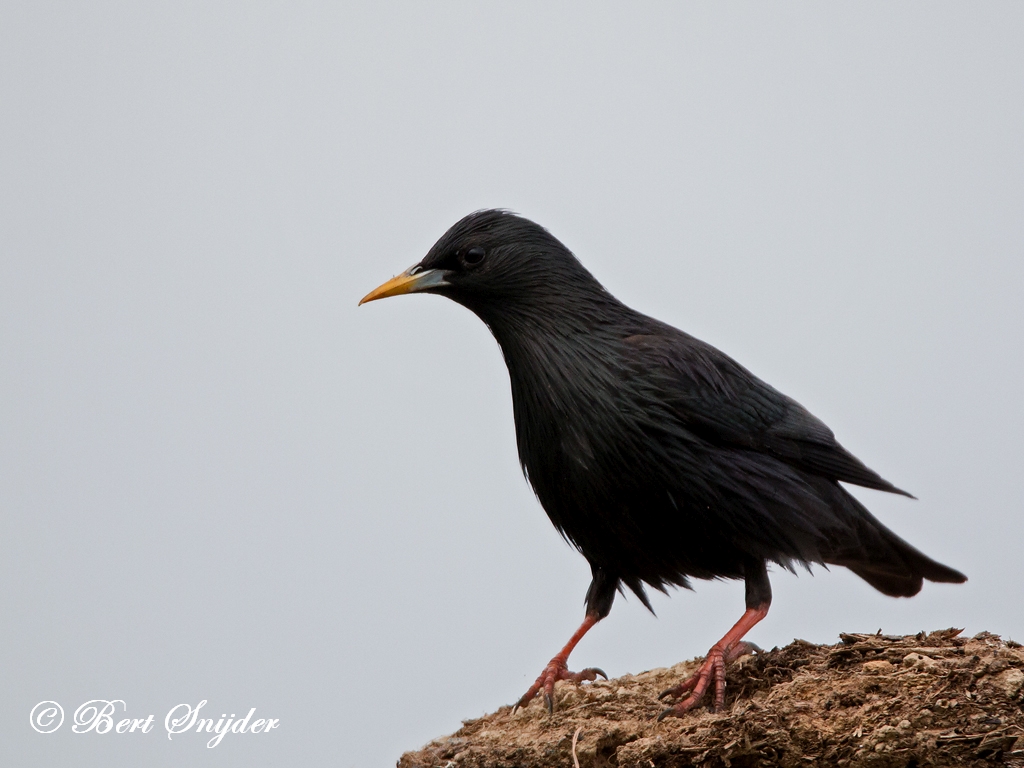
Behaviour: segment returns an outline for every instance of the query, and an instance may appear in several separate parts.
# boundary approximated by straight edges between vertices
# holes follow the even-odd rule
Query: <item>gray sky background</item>
[[[1020,3],[592,4],[59,4],[5,2],[0,9],[0,636],[0,759],[15,766],[390,764],[401,753],[517,698],[581,620],[589,567],[556,535],[518,470],[506,370],[496,345],[476,317],[439,297],[407,297],[355,308],[366,291],[417,261],[448,226],[474,208],[507,206],[547,226],[623,301],[713,343],[825,420],[855,455],[921,500],[856,491],[880,518],[929,554],[969,574],[966,586],[928,585],[914,600],[887,599],[844,570],[773,576],[774,608],[750,639],[769,647],[801,638],[832,643],[840,631],[904,632],[958,626],[1024,639],[1022,339],[1024,316],[1024,7]],[[702,655],[742,612],[742,584],[698,582],[696,591],[654,597],[657,620],[628,598],[579,645],[571,666],[599,665],[615,676]],[[34,703],[54,698],[68,711],[90,698],[125,699],[130,717],[157,716],[150,735],[36,734],[27,722]],[[193,733],[168,741],[159,724],[172,705],[208,699],[208,711],[281,718],[271,735],[231,736],[212,751]]]

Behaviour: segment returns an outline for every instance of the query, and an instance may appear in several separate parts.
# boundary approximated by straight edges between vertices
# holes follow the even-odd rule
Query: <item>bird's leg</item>
[[[559,680],[569,680],[576,683],[595,680],[599,675],[607,679],[605,672],[598,668],[588,668],[576,673],[568,671],[567,662],[569,655],[582,638],[602,617],[598,613],[588,611],[583,622],[566,644],[548,663],[540,675],[529,689],[519,700],[513,708],[513,715],[519,707],[525,707],[543,688],[545,701],[550,714],[553,710],[553,694],[555,682]]]
[[[715,685],[715,695],[714,710],[719,711],[724,707],[725,689],[725,666],[738,657],[757,649],[752,644],[740,641],[745,633],[768,614],[768,606],[764,605],[757,608],[747,609],[741,618],[725,636],[710,649],[701,667],[691,676],[676,686],[661,693],[658,698],[676,697],[688,692],[692,691],[686,699],[665,710],[659,715],[658,720],[671,716],[680,716],[696,706],[703,698],[713,677]]]
[[[602,566],[591,563],[593,577],[585,600],[587,608],[584,621],[562,649],[548,664],[531,687],[520,699],[513,708],[513,715],[519,707],[524,706],[536,696],[542,688],[549,713],[553,711],[553,694],[555,682],[559,680],[570,680],[577,683],[587,680],[593,681],[599,675],[607,679],[607,675],[599,668],[588,668],[576,673],[569,672],[567,666],[568,657],[583,636],[597,623],[609,614],[620,582],[618,578]]]
[[[746,610],[743,615],[727,634],[710,649],[703,663],[695,673],[679,684],[661,693],[658,698],[677,697],[689,692],[690,696],[659,714],[658,720],[673,716],[679,717],[698,705],[703,698],[713,679],[715,692],[714,711],[721,711],[724,707],[726,682],[725,677],[726,665],[742,655],[759,650],[755,644],[741,641],[747,632],[767,615],[771,600],[771,591],[764,562],[749,564],[746,570]]]

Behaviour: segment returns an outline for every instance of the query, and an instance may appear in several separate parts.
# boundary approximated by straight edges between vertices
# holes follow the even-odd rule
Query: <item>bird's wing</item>
[[[794,467],[822,477],[909,496],[871,470],[839,444],[831,430],[797,402],[766,384],[722,352],[674,328],[666,327],[664,332],[635,334],[624,339],[628,364],[638,378],[657,389],[658,396],[687,430],[713,443],[738,447],[769,454]]]

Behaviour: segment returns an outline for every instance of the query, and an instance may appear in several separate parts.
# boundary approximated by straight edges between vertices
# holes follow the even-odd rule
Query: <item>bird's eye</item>
[[[466,252],[463,257],[464,262],[468,265],[477,265],[484,259],[485,251],[482,247],[473,247]]]

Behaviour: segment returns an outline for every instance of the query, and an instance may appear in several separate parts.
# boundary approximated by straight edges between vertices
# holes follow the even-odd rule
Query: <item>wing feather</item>
[[[670,326],[663,326],[658,332],[631,335],[624,340],[629,362],[637,377],[659,390],[664,401],[686,429],[715,444],[735,446],[769,454],[794,467],[821,477],[913,497],[884,479],[839,444],[831,430],[796,401],[771,387],[719,350]]]

